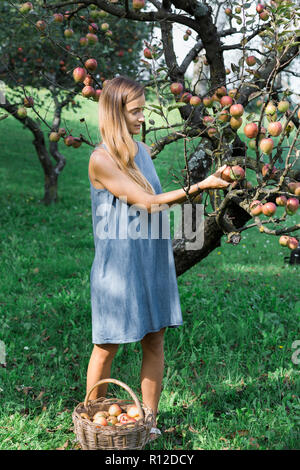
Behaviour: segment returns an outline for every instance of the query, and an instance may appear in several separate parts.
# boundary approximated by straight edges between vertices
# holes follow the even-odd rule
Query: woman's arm
[[[163,205],[160,209],[159,205],[181,203],[187,200],[186,192],[182,189],[175,190],[159,194],[153,195],[148,193],[117,167],[116,163],[113,160],[103,149],[97,149],[92,154],[90,163],[94,174],[97,180],[108,190],[118,198],[127,197],[126,203],[133,204],[145,209],[150,213],[157,212],[166,209]],[[222,172],[227,165],[223,165],[215,174],[210,176],[201,182],[190,186],[189,195],[197,195],[201,190],[216,188],[225,188],[230,184],[220,178]]]

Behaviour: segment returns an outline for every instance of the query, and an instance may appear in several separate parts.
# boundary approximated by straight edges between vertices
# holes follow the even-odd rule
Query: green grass
[[[167,330],[165,338],[165,370],[158,422],[163,432],[161,439],[148,445],[148,449],[299,449],[300,402],[299,397],[299,365],[292,363],[292,342],[300,340],[299,321],[299,266],[285,265],[283,257],[289,255],[290,251],[279,246],[277,239],[251,229],[244,232],[242,242],[236,247],[224,243],[200,263],[178,278],[178,283],[184,322],[181,328]],[[92,348],[89,276],[94,255],[89,188],[87,169],[91,149],[83,146],[76,150],[61,146],[68,163],[59,178],[59,204],[45,208],[39,202],[43,195],[43,174],[32,144],[32,135],[10,117],[1,122],[1,154],[0,227],[1,279],[0,300],[1,328],[0,339],[5,343],[7,368],[0,368],[0,449],[77,449],[71,415],[76,404],[84,399],[86,371]],[[141,348],[139,342],[121,346],[113,363],[111,375],[127,383],[141,398],[139,378],[141,362]],[[169,167],[179,168],[183,148],[179,145],[166,149],[154,162],[165,192],[179,186],[170,182]],[[97,137],[96,105],[85,102],[83,111],[74,116],[70,112],[65,115],[72,120],[72,128],[79,130],[76,118],[87,115],[91,136]],[[126,392],[110,386],[109,394],[127,398]],[[289,223],[300,222],[298,215],[289,218]]]

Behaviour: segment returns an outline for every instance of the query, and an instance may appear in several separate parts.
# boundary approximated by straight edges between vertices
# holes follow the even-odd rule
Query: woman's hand
[[[206,187],[206,189],[220,189],[227,188],[231,183],[228,182],[222,179],[221,175],[224,170],[227,166],[228,165],[224,165],[221,167],[214,173],[205,179],[202,183],[204,183]]]

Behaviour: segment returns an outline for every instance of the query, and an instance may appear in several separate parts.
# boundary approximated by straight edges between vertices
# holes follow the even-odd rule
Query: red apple
[[[132,3],[132,5],[133,9],[138,10],[142,9],[145,5],[145,0],[133,0]]]
[[[100,96],[102,91],[101,89],[96,89],[95,92],[94,99],[95,101],[99,101]]]
[[[285,206],[287,201],[287,198],[283,195],[279,196],[275,199],[277,200],[275,201],[278,206]]]
[[[59,13],[54,13],[53,15],[54,21],[58,23],[62,23],[64,19],[63,14]]]
[[[300,183],[295,189],[294,194],[298,196],[300,196]]]
[[[79,41],[80,46],[86,46],[88,43],[88,38],[86,37],[81,37]]]
[[[264,111],[266,115],[271,115],[271,116],[275,114],[277,109],[274,103],[273,102],[269,102],[266,106]]]
[[[91,86],[85,86],[82,90],[82,95],[87,98],[94,97],[95,91],[95,89]]]
[[[74,138],[72,135],[69,135],[65,137],[64,140],[65,145],[70,146],[72,146]]]
[[[82,142],[82,140],[80,138],[76,137],[74,137],[73,140],[72,144],[73,148],[79,148],[81,146]]]
[[[291,249],[292,250],[294,250],[298,248],[298,242],[297,238],[293,237],[289,237],[287,244],[287,247]]]
[[[186,92],[184,93],[183,93],[180,99],[181,102],[189,103],[192,96],[190,93]]]
[[[127,414],[130,418],[134,418],[139,417],[139,413],[138,409],[136,405],[133,405],[129,406],[127,410]]]
[[[43,32],[44,30],[45,32],[46,26],[46,22],[42,20],[39,20],[36,22],[36,26],[38,30]]]
[[[250,124],[246,124],[244,128],[244,133],[246,136],[247,137],[252,139],[258,135],[258,127],[256,123],[248,123]]]
[[[250,211],[253,216],[256,216],[261,214],[262,213],[262,209],[263,205],[260,200],[255,200],[251,203],[250,207]]]
[[[214,118],[211,116],[204,116],[203,118],[203,122],[205,125],[209,125],[214,122]]]
[[[24,105],[26,108],[30,108],[33,107],[34,103],[34,100],[32,96],[28,96],[30,97],[25,97],[23,101]]]
[[[262,170],[262,175],[264,178],[269,170],[270,166],[270,163],[269,165],[268,163],[263,166],[261,172]],[[273,176],[275,176],[278,170],[274,165],[271,172],[271,173],[269,177],[271,180]]]
[[[106,31],[109,29],[109,24],[107,23],[102,23],[101,26],[101,30]]]
[[[213,104],[213,99],[210,97],[207,96],[203,98],[203,105],[208,108],[211,108]]]
[[[73,36],[74,32],[71,28],[67,28],[69,29],[65,29],[64,32],[64,36],[67,38],[69,38]]]
[[[277,208],[275,204],[271,202],[266,202],[268,203],[263,204],[262,210],[263,214],[267,216],[271,216],[275,214]]]
[[[92,33],[97,33],[97,32],[99,28],[97,24],[95,23],[91,23],[88,27],[89,32]]]
[[[230,114],[229,113],[226,109],[222,109],[219,114],[218,116],[218,120],[224,122],[228,122],[230,118]]]
[[[299,200],[296,198],[289,198],[286,203],[286,209],[288,214],[290,215],[294,214],[297,210],[299,206]]]
[[[265,5],[260,3],[258,5],[257,3],[256,9],[257,13],[262,13],[264,11],[265,7]]]
[[[232,167],[231,168],[230,176],[233,181],[238,180],[240,180],[244,178],[245,176],[245,172],[243,168],[238,165],[236,165]]]
[[[170,90],[172,94],[176,95],[180,95],[182,92],[184,87],[183,86],[181,83],[172,83],[170,86]]]
[[[227,93],[226,87],[224,86],[222,86],[218,88],[215,93],[217,97],[221,98],[221,97],[226,95]]]
[[[264,21],[267,21],[269,17],[269,15],[267,11],[265,10],[264,10],[259,14],[260,18],[261,19]]]
[[[215,136],[216,132],[217,134],[217,129],[213,127],[209,127],[211,128],[208,128],[207,133],[209,137],[211,137]]]
[[[92,71],[92,72],[96,70],[97,68],[97,64],[98,66],[96,59],[91,58],[87,60],[86,60],[85,64],[84,64],[87,70]]]
[[[198,107],[201,103],[201,99],[197,96],[192,96],[190,100],[190,104],[196,107],[197,105]]]
[[[33,8],[33,6],[31,2],[26,2],[19,7],[19,11],[23,14],[25,14],[32,10]]]
[[[264,138],[260,141],[259,146],[260,148],[263,153],[267,154],[271,154],[274,146],[274,143],[272,139],[270,138]]]
[[[226,168],[222,171],[221,176],[221,178],[225,180],[226,181],[231,183],[233,181],[230,175],[231,173],[231,168],[230,166],[226,166]]]
[[[229,111],[231,115],[231,116],[235,117],[239,117],[243,115],[244,111],[243,105],[239,104],[235,104],[231,106]]]
[[[64,128],[60,128],[59,127],[58,132],[60,136],[64,136],[66,133],[66,129]]]
[[[143,52],[144,53],[144,57],[148,59],[152,59],[153,57],[151,50],[149,48],[145,48]]]
[[[268,130],[269,134],[276,137],[280,135],[282,131],[282,126],[280,122],[278,121],[274,122],[269,123],[268,128]]]
[[[73,70],[73,78],[75,82],[83,82],[85,80],[87,73],[85,69],[81,67],[78,67]]]
[[[232,16],[232,10],[230,8],[226,8],[225,10],[225,14],[228,16]]]
[[[86,36],[87,42],[88,40],[88,45],[93,45],[97,43],[98,42],[98,38],[96,34],[91,33],[87,33]]]
[[[249,56],[246,58],[246,62],[248,66],[252,66],[256,64],[256,60],[255,56],[251,55],[253,56]]]
[[[228,95],[232,98],[238,98],[239,96],[238,90],[236,89],[232,89],[228,91]]]
[[[223,107],[227,106],[231,106],[233,102],[232,98],[230,96],[226,95],[221,97],[220,102],[222,106]]]

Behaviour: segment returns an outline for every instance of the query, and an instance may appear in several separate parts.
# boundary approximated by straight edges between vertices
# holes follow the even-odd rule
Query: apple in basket
[[[114,425],[119,422],[118,421],[118,420],[116,416],[109,415],[111,416],[107,417],[108,426],[109,425]]]
[[[110,416],[115,416],[117,417],[118,416],[122,413],[122,411],[121,407],[117,404],[113,404],[109,407],[108,412]]]
[[[132,418],[125,413],[122,413],[122,416],[120,415],[119,423],[121,424],[125,424],[132,423],[136,422],[136,419],[134,418]]]
[[[136,405],[131,405],[127,410],[127,415],[131,418],[135,418],[139,419],[140,417],[138,409]]]

